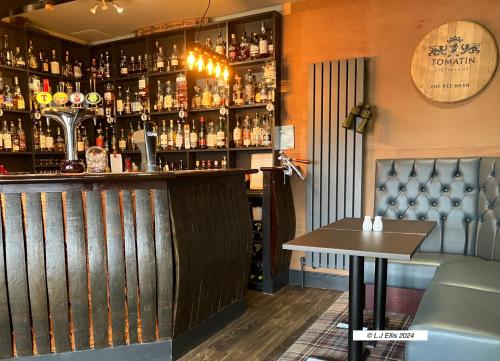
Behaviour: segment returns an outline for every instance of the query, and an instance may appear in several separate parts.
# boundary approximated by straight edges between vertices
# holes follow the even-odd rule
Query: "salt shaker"
[[[381,232],[383,229],[382,217],[380,216],[376,216],[374,220],[373,227],[373,231],[377,232]]]
[[[364,219],[362,226],[363,231],[371,231],[372,229],[372,224],[371,217],[369,216],[365,216]]]

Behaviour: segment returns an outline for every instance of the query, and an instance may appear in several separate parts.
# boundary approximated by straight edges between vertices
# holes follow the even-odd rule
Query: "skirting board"
[[[296,270],[289,270],[289,284],[292,285],[301,286],[304,278],[304,287],[321,288],[325,289],[329,289],[341,291],[348,291],[349,287],[348,276],[337,275],[329,273],[312,272]]]

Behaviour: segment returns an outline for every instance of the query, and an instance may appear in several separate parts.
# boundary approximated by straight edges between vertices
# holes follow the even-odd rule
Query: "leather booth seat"
[[[408,262],[388,262],[388,286],[426,289],[410,330],[429,330],[429,341],[407,342],[406,347],[406,361],[479,361],[500,360],[500,158],[481,158],[377,160],[375,200],[375,214],[391,219],[424,219],[437,221],[437,226],[422,244],[417,254]],[[373,282],[374,270],[374,260],[367,260],[365,264],[365,282]]]

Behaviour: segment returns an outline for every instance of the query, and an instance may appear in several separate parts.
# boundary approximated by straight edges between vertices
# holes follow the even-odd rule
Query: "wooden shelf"
[[[269,147],[240,147],[238,148],[234,147],[227,149],[230,151],[262,151],[271,150],[275,149],[271,146],[267,146]]]
[[[242,61],[230,63],[230,66],[237,67],[253,66],[256,65],[264,64],[269,61],[271,61],[275,59],[273,55],[272,57],[262,58],[255,59],[251,60]]]
[[[144,75],[147,76],[147,73],[143,72],[144,73],[139,73],[130,75],[125,77],[121,77],[115,78],[105,79],[105,82],[111,82],[115,81],[116,82],[121,81],[134,80],[139,78]]]
[[[221,108],[220,107],[216,107],[214,108],[208,108],[192,109],[188,109],[188,113],[194,113],[207,112],[211,112],[220,111]]]
[[[33,152],[26,151],[20,152],[4,151],[0,151],[0,156],[29,156],[33,154]]]
[[[58,168],[61,166],[58,164],[50,165],[46,165],[36,164],[34,166],[35,169],[51,169]]]
[[[179,110],[174,110],[170,111],[166,111],[156,112],[152,112],[151,111],[150,116],[156,116],[167,115],[171,115],[178,114],[179,112]]]
[[[247,190],[247,195],[250,197],[257,197],[262,198],[263,196],[263,190]]]
[[[63,79],[61,78],[64,78],[60,75],[48,73],[42,72],[40,71],[28,70],[29,74],[36,75],[42,78]]]
[[[37,155],[65,155],[65,152],[51,151],[38,151],[34,152],[35,157]]]
[[[11,110],[3,109],[3,113],[8,114],[28,114],[31,112],[28,110]]]
[[[139,118],[141,117],[143,113],[139,113],[135,114],[135,113],[133,114],[126,114],[118,115],[114,116],[118,119],[125,118],[135,118],[139,117]]]
[[[256,104],[252,104],[238,105],[232,105],[228,107],[231,109],[241,109],[258,108],[264,108],[266,107],[268,103],[254,103]]]
[[[160,77],[164,76],[175,75],[186,71],[187,70],[183,68],[183,69],[176,70],[165,72],[149,72],[148,75],[150,77]]]
[[[0,65],[0,70],[5,70],[15,72],[26,73],[27,71],[27,69],[26,68],[16,67],[4,65]]]

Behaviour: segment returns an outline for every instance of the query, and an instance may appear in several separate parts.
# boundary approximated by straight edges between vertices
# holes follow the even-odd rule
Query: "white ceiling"
[[[99,8],[94,16],[89,10],[96,0],[77,0],[56,6],[53,11],[47,11],[43,9],[20,15],[29,19],[34,25],[74,37],[89,42],[104,40],[129,34],[142,27],[178,20],[201,17],[207,6],[209,0],[115,0],[125,10],[121,15],[116,13],[110,2],[106,11]],[[284,0],[212,0],[207,16],[212,18],[225,16],[259,9],[282,4]]]

